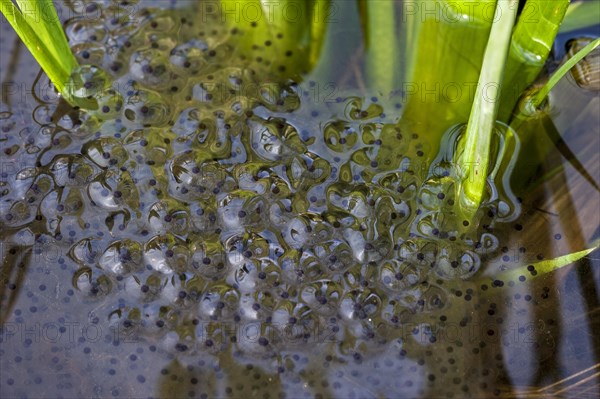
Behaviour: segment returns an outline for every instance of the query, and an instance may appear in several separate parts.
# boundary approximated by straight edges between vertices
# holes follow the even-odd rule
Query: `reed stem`
[[[499,95],[506,60],[511,37],[511,33],[517,13],[518,0],[501,0],[496,4],[496,22],[493,23],[485,53],[481,72],[478,83],[478,93],[473,104],[465,134],[466,138],[464,151],[461,155],[460,164],[467,168],[467,174],[462,187],[463,195],[461,199],[463,208],[467,217],[472,218],[480,205],[486,188],[492,134],[497,115]],[[491,87],[493,94],[489,93]]]

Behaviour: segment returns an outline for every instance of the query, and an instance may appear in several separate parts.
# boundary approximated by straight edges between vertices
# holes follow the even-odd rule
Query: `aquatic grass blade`
[[[520,276],[531,276],[531,272],[529,270],[532,266],[536,272],[536,277],[556,271],[563,267],[570,265],[580,260],[599,248],[600,244],[597,240],[587,249],[571,253],[551,259],[541,261],[505,271],[493,276],[495,277],[493,278],[504,281],[517,281]]]
[[[22,15],[30,26],[35,27],[35,31],[39,31],[38,36],[46,47],[58,61],[70,62],[72,57],[73,64],[75,64],[75,58],[72,53],[68,44],[66,36],[62,28],[58,14],[51,0],[15,0],[17,3]]]
[[[464,166],[467,171],[467,175],[463,182],[462,189],[461,207],[465,213],[467,220],[470,220],[479,207],[486,188],[492,132],[496,119],[498,107],[498,92],[491,96],[483,90],[492,87],[500,88],[513,25],[517,14],[517,0],[498,2],[496,8],[497,21],[493,24],[486,49],[482,68],[478,84],[478,93],[472,107],[465,135],[464,151],[457,163]]]
[[[552,89],[575,65],[597,48],[600,44],[600,38],[597,38],[578,52],[561,66],[551,77],[541,90],[540,90],[532,97],[532,103],[535,108],[539,108]]]
[[[71,73],[78,63],[70,49],[54,6],[51,0],[17,0],[18,7],[12,1],[2,0],[1,5],[1,11],[57,89],[69,102],[73,102],[67,86]]]
[[[52,82],[54,82],[57,89],[62,90],[65,81],[63,68],[53,68],[52,65],[58,65],[58,62],[50,51],[46,50],[44,45],[41,41],[36,32],[22,14],[15,4],[10,1],[1,1],[2,13],[26,46],[34,56],[38,62],[46,72]]]
[[[600,44],[600,38],[597,38],[580,50],[560,66],[550,78],[543,87],[533,93],[529,93],[521,99],[521,103],[517,108],[514,115],[511,120],[510,126],[519,132],[521,125],[541,111],[544,103],[550,92],[563,77],[580,61],[597,48]]]

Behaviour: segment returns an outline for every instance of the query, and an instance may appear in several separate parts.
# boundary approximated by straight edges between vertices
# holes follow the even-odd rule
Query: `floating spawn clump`
[[[18,244],[11,260],[23,262],[24,248],[55,247],[62,256],[48,262],[49,274],[70,275],[55,296],[59,314],[80,305],[95,324],[116,332],[121,341],[133,339],[147,350],[173,361],[155,376],[150,372],[133,377],[138,385],[155,378],[176,381],[195,395],[222,395],[213,379],[226,372],[230,390],[247,387],[253,377],[252,391],[292,391],[307,380],[304,390],[345,398],[350,394],[388,396],[393,392],[461,397],[477,395],[502,382],[501,306],[490,292],[505,285],[503,279],[482,279],[478,274],[490,260],[507,256],[506,231],[513,231],[521,206],[507,187],[490,187],[486,200],[472,220],[460,218],[458,183],[461,173],[450,162],[457,131],[451,134],[438,156],[424,133],[407,128],[398,121],[399,103],[375,97],[365,99],[352,93],[315,101],[312,83],[300,81],[306,50],[286,49],[287,63],[271,65],[270,43],[240,50],[239,42],[254,26],[227,29],[216,19],[189,19],[189,11],[141,9],[125,20],[72,18],[66,25],[67,36],[82,66],[72,77],[73,92],[92,111],[77,110],[51,100],[35,108],[32,125],[17,133],[17,115],[5,115],[3,126],[13,144],[3,152],[24,167],[3,174],[2,210],[3,236]],[[526,309],[533,298],[514,289],[513,307]],[[127,396],[136,390],[112,388],[112,396]],[[196,372],[205,373],[206,388],[199,388]]]

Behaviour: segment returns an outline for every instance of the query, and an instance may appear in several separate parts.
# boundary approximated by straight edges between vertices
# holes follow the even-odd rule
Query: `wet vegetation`
[[[580,337],[599,333],[597,287],[599,278],[592,254],[598,244],[598,155],[587,142],[597,143],[598,66],[596,25],[567,1],[483,1],[499,19],[478,9],[465,15],[460,2],[430,2],[465,19],[448,21],[428,17],[393,2],[283,1],[299,11],[294,20],[253,1],[196,2],[106,2],[65,2],[64,32],[50,1],[3,3],[3,12],[44,71],[36,76],[23,69],[34,99],[12,102],[12,92],[3,97],[0,126],[3,167],[0,178],[2,256],[1,307],[2,396],[11,397],[447,397],[594,396],[599,344]],[[452,84],[496,87],[493,102],[480,89],[453,102],[446,94],[428,97],[421,89]],[[563,18],[569,29],[586,31],[568,44],[568,61],[557,69],[563,50],[554,47]],[[224,10],[262,10],[264,18],[224,18]],[[49,17],[43,31],[35,29],[28,9]],[[3,82],[14,80],[15,68],[2,66]],[[343,21],[355,22],[348,35]]]

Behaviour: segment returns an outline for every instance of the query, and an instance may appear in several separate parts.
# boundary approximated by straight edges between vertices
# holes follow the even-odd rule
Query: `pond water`
[[[543,183],[521,195],[504,182],[495,187],[473,221],[459,218],[453,168],[436,151],[438,139],[400,123],[405,100],[401,94],[386,96],[364,85],[361,73],[360,31],[353,7],[335,2],[341,23],[331,24],[324,46],[325,61],[313,62],[313,48],[271,31],[276,40],[243,47],[256,26],[246,20],[232,28],[199,3],[156,1],[115,3],[68,2],[61,7],[68,39],[82,67],[73,80],[81,99],[95,105],[93,112],[71,108],[54,93],[48,81],[5,23],[1,24],[1,59],[2,101],[0,112],[2,255],[0,361],[0,395],[4,398],[136,397],[378,398],[383,397],[598,397],[599,387],[598,253],[593,253],[575,266],[542,276],[531,264],[580,250],[599,237],[598,193],[591,182],[600,182],[597,94],[568,82],[558,88],[572,97],[569,106],[553,115],[566,143],[592,177],[586,178],[554,151],[554,162],[538,166]],[[571,111],[574,124],[564,122]]]

